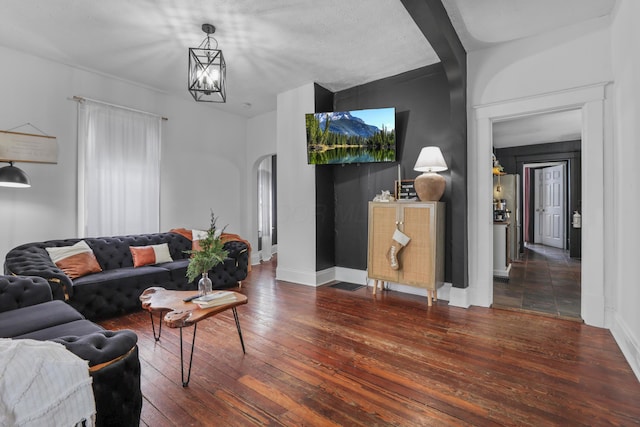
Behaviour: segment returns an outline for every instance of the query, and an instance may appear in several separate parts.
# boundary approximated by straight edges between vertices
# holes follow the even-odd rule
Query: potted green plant
[[[198,288],[200,295],[205,295],[211,291],[212,287],[212,283],[208,276],[208,272],[219,263],[223,262],[228,255],[228,251],[225,250],[220,236],[224,229],[218,232],[216,224],[217,218],[212,210],[211,215],[211,222],[205,238],[199,240],[200,250],[190,250],[186,251],[191,257],[188,266],[186,276],[190,284],[201,276],[201,278],[198,284]]]

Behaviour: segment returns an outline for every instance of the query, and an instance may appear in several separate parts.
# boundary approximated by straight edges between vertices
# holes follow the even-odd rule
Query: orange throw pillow
[[[133,259],[134,267],[140,267],[146,265],[154,264],[173,261],[173,259],[171,258],[167,242],[162,244],[137,247],[130,247]]]
[[[102,270],[93,252],[86,242],[82,240],[74,245],[62,247],[46,248],[52,261],[71,279],[73,279],[93,273],[101,272]]]

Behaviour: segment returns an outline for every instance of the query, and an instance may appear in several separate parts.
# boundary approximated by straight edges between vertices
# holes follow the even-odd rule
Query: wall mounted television
[[[377,162],[396,162],[395,108],[379,108],[377,109],[356,110],[337,112],[309,113],[305,115],[306,122],[307,152],[308,163],[313,165],[366,163]]]

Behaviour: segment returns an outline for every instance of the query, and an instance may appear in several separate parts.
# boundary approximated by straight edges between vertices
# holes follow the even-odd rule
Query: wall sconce
[[[14,166],[12,161],[10,161],[8,166],[0,168],[0,186],[6,187],[19,188],[27,188],[31,187],[31,185],[28,176],[25,172],[18,168]]]
[[[208,35],[197,48],[189,48],[188,85],[188,90],[196,101],[203,102],[209,102],[226,103],[226,64],[221,50],[217,49],[218,43],[216,39],[211,36],[216,30],[215,26],[204,23],[201,29]],[[211,37],[215,42],[215,48],[211,48]]]
[[[437,173],[448,169],[447,165],[439,147],[431,146],[429,147],[423,147],[415,164],[414,170],[423,173],[416,178],[414,182],[414,186],[417,194],[421,201],[439,201],[445,191],[446,185],[446,179]]]

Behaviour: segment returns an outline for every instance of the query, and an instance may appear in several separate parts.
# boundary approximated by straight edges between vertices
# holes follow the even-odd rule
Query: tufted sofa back
[[[8,275],[14,271],[22,271],[26,268],[33,270],[37,270],[42,268],[49,269],[52,263],[45,247],[57,247],[70,246],[84,239],[92,249],[102,269],[107,270],[133,266],[133,261],[130,249],[131,246],[143,246],[168,243],[171,256],[175,260],[188,258],[184,251],[191,249],[193,242],[177,233],[167,233],[160,233],[94,238],[54,240],[24,244],[13,249],[7,254],[5,264],[5,271]]]
[[[133,266],[133,261],[130,249],[131,246],[144,246],[168,243],[169,250],[172,258],[175,260],[188,258],[184,251],[191,249],[192,245],[191,241],[180,235],[175,233],[156,233],[154,234],[148,234],[84,239],[92,249],[103,270],[108,270]]]
[[[80,239],[78,238],[29,243],[18,246],[7,253],[4,266],[5,274],[13,274],[44,277],[49,282],[55,299],[65,299],[65,288],[68,293],[72,285],[70,280],[51,260],[45,248],[54,247],[70,246],[84,239],[92,249],[102,269],[107,270],[133,266],[133,261],[130,249],[131,246],[143,246],[155,244],[168,243],[171,256],[175,260],[184,259],[189,256],[183,252],[192,248],[192,242],[183,236],[175,233],[168,232],[136,235]]]
[[[52,300],[52,296],[51,289],[46,280],[42,278],[33,276],[26,277],[22,276],[3,276],[0,276],[0,312],[12,310]]]

